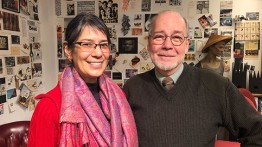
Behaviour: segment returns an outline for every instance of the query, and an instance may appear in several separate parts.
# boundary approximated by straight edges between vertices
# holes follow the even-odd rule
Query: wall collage
[[[236,61],[240,63],[244,63],[244,59],[250,60],[259,58],[259,39],[260,33],[259,12],[249,12],[244,16],[239,16],[235,19],[232,15],[233,7],[233,0],[222,0],[218,3],[220,8],[215,12],[211,11],[210,7],[212,2],[208,0],[195,0],[191,1],[173,0],[104,0],[96,1],[92,0],[84,1],[72,0],[70,1],[56,0],[57,30],[57,47],[58,45],[57,54],[59,66],[59,74],[62,72],[63,68],[67,66],[68,62],[65,57],[62,49],[63,35],[64,37],[63,31],[68,23],[74,16],[83,11],[93,13],[100,17],[107,25],[111,33],[111,40],[113,43],[112,54],[109,61],[108,68],[105,73],[122,87],[126,80],[136,74],[150,70],[155,66],[151,63],[147,49],[147,44],[148,26],[152,17],[158,12],[162,10],[175,10],[181,13],[189,22],[189,36],[191,40],[188,55],[187,53],[184,60],[187,64],[194,65],[206,55],[201,53],[201,49],[211,34],[228,35],[234,37],[231,42],[228,43],[222,57],[225,63],[224,77],[231,78],[232,65],[231,63]],[[236,42],[238,47],[239,48],[234,47]],[[213,16],[217,16],[215,20]],[[243,17],[246,20],[242,21]]]
[[[162,10],[176,10],[182,14],[189,22],[189,36],[191,40],[188,54],[185,57],[185,62],[193,66],[205,55],[201,53],[201,48],[212,33],[223,35],[229,35],[235,38],[227,45],[227,49],[222,56],[228,66],[225,67],[225,76],[230,78],[230,72],[232,67],[231,63],[237,58],[240,63],[245,61],[259,58],[260,34],[259,12],[249,12],[244,16],[240,16],[236,18],[232,16],[233,6],[233,0],[219,0],[219,9],[216,11],[210,9],[212,1],[206,0],[55,0],[55,14],[57,19],[55,24],[57,36],[57,46],[56,50],[58,63],[58,78],[68,63],[63,50],[64,31],[68,23],[73,17],[82,12],[88,12],[96,14],[105,22],[109,29],[113,45],[108,66],[105,73],[112,78],[121,88],[127,79],[135,75],[152,69],[154,66],[151,62],[147,48],[148,25],[150,24],[150,19],[158,12]],[[42,53],[39,22],[40,22],[38,15],[38,4],[37,0],[2,0],[0,7],[0,114],[15,112],[16,107],[22,107],[30,111],[34,110],[35,104],[33,97],[39,93],[44,84],[42,78]]]
[[[43,86],[42,78],[42,54],[40,33],[38,11],[38,5],[37,0],[1,0],[0,9],[0,115],[4,114],[13,113],[20,107],[25,110],[29,111],[33,111],[35,107],[35,102],[34,97]]]

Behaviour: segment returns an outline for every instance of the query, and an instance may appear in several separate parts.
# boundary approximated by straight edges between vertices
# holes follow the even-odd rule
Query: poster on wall
[[[106,23],[118,23],[118,4],[116,3],[112,0],[107,0],[109,1],[99,1],[99,18],[100,18]]]

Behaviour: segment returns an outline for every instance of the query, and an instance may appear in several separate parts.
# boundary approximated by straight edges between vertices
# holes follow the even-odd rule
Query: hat
[[[202,50],[202,53],[206,53],[207,52],[209,47],[221,41],[225,41],[223,42],[227,43],[232,40],[232,37],[230,36],[225,36],[213,34],[212,33],[205,45]]]

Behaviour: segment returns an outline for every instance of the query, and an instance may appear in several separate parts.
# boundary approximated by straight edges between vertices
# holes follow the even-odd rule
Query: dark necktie
[[[167,77],[163,79],[162,84],[167,90],[169,90],[174,86],[174,82],[172,78],[168,77]]]

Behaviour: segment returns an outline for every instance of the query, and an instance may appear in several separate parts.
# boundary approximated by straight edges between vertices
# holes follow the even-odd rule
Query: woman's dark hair
[[[70,21],[66,29],[65,34],[65,41],[67,41],[68,47],[72,47],[74,45],[73,42],[75,42],[81,34],[83,30],[87,25],[95,30],[100,31],[107,36],[107,39],[109,43],[111,43],[110,38],[108,27],[105,24],[100,18],[93,14],[84,12],[77,15],[77,16]]]

